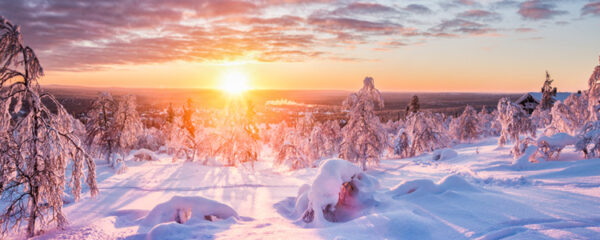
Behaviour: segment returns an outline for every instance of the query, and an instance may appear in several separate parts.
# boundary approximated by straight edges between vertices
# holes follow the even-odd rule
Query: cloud
[[[470,19],[480,20],[495,21],[501,20],[501,16],[497,13],[484,10],[472,9],[474,10],[470,10],[462,12],[458,14],[458,17]]]
[[[336,15],[344,15],[367,14],[385,14],[387,13],[392,14],[396,14],[400,12],[392,7],[387,6],[376,3],[368,3],[356,2],[350,4],[343,7],[338,8],[331,12],[331,14]]]
[[[549,19],[555,16],[565,14],[568,12],[560,10],[555,10],[556,6],[548,1],[536,0],[529,0],[520,4],[520,8],[519,8],[518,12],[524,19],[535,20]]]
[[[438,36],[453,36],[457,33],[460,33],[474,35],[479,35],[493,32],[497,31],[494,29],[489,27],[485,24],[483,24],[472,21],[457,18],[455,19],[442,21],[441,23],[430,29],[433,33],[442,34]]]
[[[593,2],[585,4],[583,8],[582,6],[581,13],[583,15],[591,15],[600,16],[600,1],[596,1],[598,2]]]
[[[429,14],[433,12],[426,6],[419,4],[410,4],[403,8],[406,11],[415,13],[420,14]]]

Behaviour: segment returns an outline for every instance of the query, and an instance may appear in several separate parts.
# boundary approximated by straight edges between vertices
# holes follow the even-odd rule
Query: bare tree
[[[387,145],[387,139],[386,132],[374,111],[376,106],[383,109],[384,104],[383,99],[379,91],[375,88],[373,78],[367,77],[363,80],[364,86],[356,93],[352,93],[343,103],[344,107],[348,110],[348,122],[342,130],[343,140],[341,144],[341,156],[345,159],[354,162],[359,162],[364,171],[367,167],[367,163],[373,164],[377,164],[382,153]]]
[[[66,226],[67,221],[62,211],[63,204],[62,197],[66,183],[65,174],[68,163],[72,162],[73,166],[70,180],[71,190],[76,200],[80,198],[81,184],[84,177],[84,163],[87,168],[87,177],[84,181],[88,184],[92,197],[98,193],[95,177],[95,163],[81,145],[81,141],[73,134],[73,118],[52,95],[42,92],[37,81],[43,74],[43,70],[33,50],[23,44],[19,27],[0,17],[0,151],[0,193],[3,208],[0,217],[0,225],[3,235],[12,229],[19,228],[27,221],[27,233],[30,237],[36,235],[36,227],[38,223],[43,226],[53,223],[60,227]]]
[[[110,93],[106,92],[100,94],[93,103],[90,111],[88,115],[90,118],[87,124],[87,137],[86,141],[90,149],[95,152],[101,157],[103,156],[111,166],[116,167],[117,164],[122,164],[124,152],[131,149],[137,143],[139,135],[143,129],[141,121],[136,109],[135,97],[132,95],[123,96],[119,101],[115,100]]]

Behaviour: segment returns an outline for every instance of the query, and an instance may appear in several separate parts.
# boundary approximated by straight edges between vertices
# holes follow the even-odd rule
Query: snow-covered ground
[[[313,183],[319,169],[303,169],[289,172],[271,167],[272,156],[267,156],[252,170],[242,167],[212,167],[181,161],[173,162],[170,156],[160,155],[158,161],[127,162],[128,168],[124,174],[115,174],[113,169],[99,162],[97,171],[100,194],[91,200],[88,195],[78,202],[65,205],[64,210],[71,224],[65,230],[50,230],[37,238],[42,239],[318,239],[565,239],[598,239],[600,235],[600,159],[585,159],[569,147],[562,151],[559,160],[515,167],[509,147],[500,148],[496,147],[496,138],[488,138],[473,144],[463,144],[452,148],[457,154],[451,152],[436,162],[433,152],[412,158],[383,160],[379,166],[365,172],[380,182],[372,196],[373,203],[358,209],[344,222],[321,225],[305,224],[295,209],[296,201],[301,186]]]

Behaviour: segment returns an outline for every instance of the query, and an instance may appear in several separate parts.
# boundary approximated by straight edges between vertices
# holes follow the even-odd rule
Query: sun
[[[221,80],[220,89],[228,93],[233,95],[237,95],[241,94],[249,89],[247,76],[243,72],[232,70],[227,72],[223,75]]]

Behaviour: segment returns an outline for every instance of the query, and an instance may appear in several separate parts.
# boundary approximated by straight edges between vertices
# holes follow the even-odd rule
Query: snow
[[[530,162],[528,156],[536,148],[527,149],[521,159],[514,161],[509,147],[496,147],[497,138],[485,138],[473,143],[459,145],[443,151],[453,151],[458,155],[439,161],[433,160],[431,153],[403,159],[382,159],[380,165],[363,172],[360,167],[340,159],[332,159],[321,162],[320,167],[286,171],[271,168],[274,154],[259,160],[254,168],[204,166],[197,163],[181,161],[171,162],[171,155],[157,154],[159,161],[134,161],[130,157],[126,162],[128,170],[119,175],[103,160],[98,160],[97,176],[100,193],[94,198],[90,198],[88,188],[79,202],[65,203],[64,212],[71,224],[63,230],[48,230],[37,239],[311,239],[591,239],[597,238],[600,232],[600,159],[586,159],[570,145],[566,146],[557,160]],[[349,181],[358,190],[346,204],[339,204],[341,187]],[[314,222],[306,223],[302,218],[308,208],[316,208]],[[329,205],[330,212],[335,212],[335,221],[328,221],[322,210]],[[175,218],[179,214],[179,224]]]
[[[569,145],[573,145],[577,142],[577,138],[574,137],[566,133],[557,133],[551,136],[540,136],[537,141],[539,145],[541,142],[545,142],[550,145],[552,146],[559,147],[563,148]]]
[[[458,153],[457,152],[453,150],[448,148],[446,148],[442,149],[434,150],[432,159],[435,160],[445,160],[457,157],[458,155]]]

